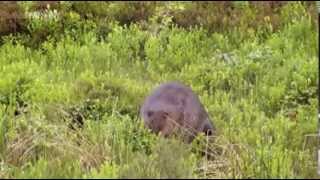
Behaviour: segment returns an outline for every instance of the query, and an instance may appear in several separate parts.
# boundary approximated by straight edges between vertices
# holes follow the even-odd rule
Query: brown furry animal
[[[140,110],[140,115],[143,120],[146,127],[151,129],[155,134],[160,132],[163,136],[167,137],[177,132],[182,133],[183,140],[189,143],[191,142],[197,134],[203,132],[207,135],[211,135],[215,129],[206,111],[200,101],[198,97],[193,93],[192,89],[184,85],[179,82],[169,82],[162,84],[154,90],[152,94],[148,97],[146,99]]]

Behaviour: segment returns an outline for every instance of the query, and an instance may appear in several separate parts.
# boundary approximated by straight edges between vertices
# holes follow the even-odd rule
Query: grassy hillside
[[[319,141],[317,136],[318,78],[318,27],[308,10],[309,6],[298,3],[285,4],[272,16],[268,16],[267,11],[259,11],[262,5],[234,4],[233,6],[241,16],[238,21],[239,25],[235,27],[230,21],[231,15],[216,29],[213,25],[217,22],[208,18],[203,22],[204,26],[183,26],[181,16],[187,18],[184,13],[198,12],[195,4],[176,3],[171,7],[156,6],[146,21],[136,22],[129,24],[121,23],[127,11],[120,11],[123,5],[115,3],[107,6],[110,14],[105,15],[103,10],[98,11],[99,4],[90,4],[96,12],[85,18],[80,4],[62,3],[59,10],[48,9],[44,11],[33,10],[30,4],[20,2],[17,7],[24,9],[25,18],[25,30],[1,36],[0,59],[0,178],[7,178],[192,178],[320,178],[317,174],[317,146]],[[158,85],[169,80],[178,80],[190,86],[199,96],[218,130],[218,135],[213,142],[207,143],[206,138],[200,136],[190,146],[174,139],[163,139],[146,130],[138,114],[140,106],[147,95]],[[208,159],[200,155],[202,149],[210,149],[214,159]],[[84,121],[83,128],[70,129],[70,124],[75,121]],[[200,18],[210,17],[216,19],[213,15],[199,14]],[[260,23],[252,24],[248,23],[253,17]],[[161,14],[167,8],[171,10],[165,15]],[[110,17],[102,21],[99,17]],[[263,18],[258,16],[264,12]]]

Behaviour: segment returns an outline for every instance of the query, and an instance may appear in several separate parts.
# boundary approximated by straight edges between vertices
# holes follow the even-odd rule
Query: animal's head
[[[149,111],[146,113],[147,119],[145,122],[146,126],[151,129],[154,133],[162,133],[160,134],[166,137],[172,134],[175,128],[178,127],[180,122],[181,116],[180,114],[163,111]]]

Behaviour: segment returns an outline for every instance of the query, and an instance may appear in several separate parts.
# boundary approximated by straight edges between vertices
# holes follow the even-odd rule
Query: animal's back
[[[151,95],[147,97],[142,107],[142,114],[146,110],[159,111],[157,110],[172,111],[183,111],[183,109],[191,103],[193,103],[194,108],[200,107],[199,106],[199,102],[198,104],[197,99],[190,88],[178,82],[170,82],[162,84],[155,89]]]

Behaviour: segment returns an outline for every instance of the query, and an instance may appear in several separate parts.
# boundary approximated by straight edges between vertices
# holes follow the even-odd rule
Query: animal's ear
[[[148,111],[147,114],[148,117],[152,116],[154,112],[152,111]]]

